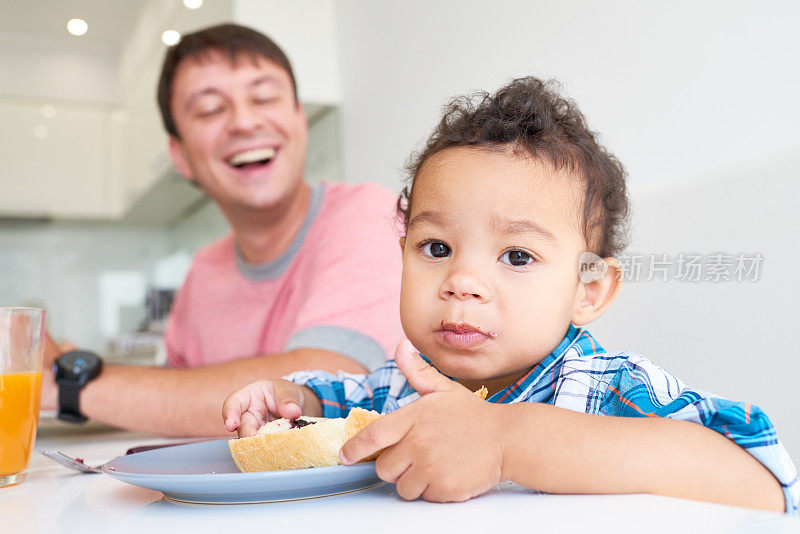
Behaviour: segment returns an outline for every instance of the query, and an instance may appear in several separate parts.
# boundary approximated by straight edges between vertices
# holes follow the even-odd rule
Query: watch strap
[[[82,423],[88,420],[80,411],[79,402],[80,393],[83,384],[76,380],[69,380],[61,378],[58,383],[59,393],[59,407],[58,418],[65,421],[76,423]]]

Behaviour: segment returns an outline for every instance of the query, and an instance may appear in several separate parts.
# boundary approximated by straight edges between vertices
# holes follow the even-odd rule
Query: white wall
[[[800,257],[796,217],[800,210],[800,188],[799,184],[800,146],[745,161],[705,180],[642,197],[635,204],[634,235],[629,252],[657,253],[656,262],[666,253],[672,262],[669,281],[627,282],[618,301],[591,329],[607,347],[633,349],[645,354],[692,385],[738,400],[749,400],[763,408],[772,419],[795,461],[800,461],[800,422],[796,416],[800,408],[800,332],[797,328],[800,291],[797,274]],[[683,282],[675,280],[675,258],[681,253],[761,254],[763,258],[756,281]]]
[[[686,180],[729,164],[732,159],[800,143],[800,131],[794,125],[800,111],[800,71],[796,52],[800,47],[800,33],[794,31],[800,5],[789,2],[693,2],[577,1],[559,2],[505,0],[489,3],[473,0],[371,2],[367,0],[343,0],[337,3],[338,11],[346,173],[358,180],[378,180],[392,187],[410,149],[423,141],[438,118],[440,107],[449,97],[476,89],[494,89],[514,77],[526,75],[561,79],[588,117],[591,125],[626,163],[634,188],[652,182]]]
[[[693,385],[762,405],[774,420],[793,457],[800,461],[800,422],[795,415],[799,406],[800,344],[795,329],[800,288],[793,271],[799,260],[796,216],[800,194],[800,128],[800,69],[798,64],[800,4],[789,2],[613,2],[503,0],[489,3],[475,0],[376,2],[365,0],[341,0],[337,5],[342,91],[343,176],[352,181],[373,180],[397,190],[408,153],[420,146],[438,119],[440,107],[449,97],[476,89],[495,89],[513,77],[528,75],[559,79],[587,115],[591,126],[628,167],[636,214],[633,250],[646,253],[760,252],[765,256],[763,276],[757,283],[630,283],[609,313],[592,330],[608,349],[629,349],[645,353]]]

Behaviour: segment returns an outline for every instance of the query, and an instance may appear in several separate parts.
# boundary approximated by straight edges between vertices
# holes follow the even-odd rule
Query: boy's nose
[[[482,302],[488,302],[490,299],[490,292],[487,286],[479,281],[475,276],[467,273],[453,273],[441,284],[439,294],[443,300],[455,299],[464,301],[475,300]]]

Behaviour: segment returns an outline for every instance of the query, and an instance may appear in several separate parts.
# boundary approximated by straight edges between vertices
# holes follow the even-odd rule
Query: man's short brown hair
[[[285,70],[291,80],[294,96],[297,102],[297,87],[291,64],[283,51],[266,35],[247,27],[234,24],[222,24],[203,29],[183,36],[179,43],[169,48],[165,56],[157,89],[157,98],[164,127],[168,133],[176,138],[180,137],[175,124],[171,108],[172,86],[175,74],[180,63],[188,57],[200,61],[208,57],[210,52],[217,51],[229,57],[232,63],[238,61],[244,53],[254,62],[261,58],[268,60]]]

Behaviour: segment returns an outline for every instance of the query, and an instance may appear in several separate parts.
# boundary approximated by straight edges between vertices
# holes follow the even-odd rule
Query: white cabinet
[[[153,105],[151,109],[125,110],[120,139],[123,147],[120,151],[123,164],[121,172],[121,206],[123,212],[146,191],[150,188],[157,179],[167,170],[171,168],[171,163],[167,155],[167,136],[162,127],[159,114]]]
[[[103,94],[107,101],[58,100],[59,86],[38,80],[36,91],[18,96],[0,95],[0,217],[127,220],[168,223],[180,216],[181,210],[194,205],[203,194],[177,178],[167,155],[167,140],[153,96],[165,49],[159,35],[166,26],[183,32],[231,19],[264,31],[283,47],[293,64],[302,100],[312,125],[340,102],[334,0],[304,0],[290,4],[280,0],[218,0],[199,10],[187,10],[176,0],[146,0],[112,69],[101,60],[94,61],[96,78],[86,79],[85,87],[95,87],[97,79],[115,78],[119,95]],[[321,120],[320,133],[309,148],[309,177],[338,178],[338,158],[326,156],[337,152],[335,123],[331,117]],[[61,65],[65,59],[50,49],[38,61],[49,68]],[[96,97],[84,91],[87,100]]]
[[[111,117],[108,111],[99,106],[67,104],[52,104],[30,100],[18,101],[9,99],[0,101],[0,207],[0,216],[83,218],[105,218],[114,214],[113,192],[114,185],[111,175]]]
[[[22,101],[0,99],[0,217],[96,220],[121,220],[146,223],[173,223],[204,198],[204,193],[178,175],[167,154],[167,138],[156,109],[121,109],[109,105],[75,104],[52,104],[52,100],[27,99]],[[335,116],[331,107],[307,104],[310,127],[307,168],[308,179],[338,180],[339,166]]]
[[[124,217],[133,205],[149,192],[171,167],[166,151],[167,138],[162,129],[157,109],[127,110],[102,104],[60,103],[52,99],[0,99],[0,217],[46,218],[92,220],[96,219],[115,220]],[[152,222],[164,222],[172,218],[151,212]]]

